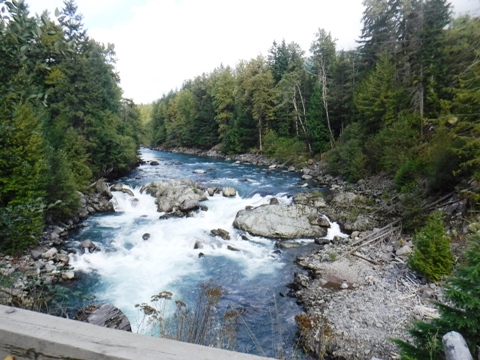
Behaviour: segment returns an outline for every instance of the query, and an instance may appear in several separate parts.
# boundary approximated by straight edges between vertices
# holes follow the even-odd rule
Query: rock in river
[[[236,190],[234,188],[230,187],[224,187],[222,190],[222,195],[225,197],[235,197],[236,195]]]
[[[214,236],[216,236],[220,237],[225,240],[230,240],[230,235],[227,230],[222,229],[218,228],[220,229],[212,229],[211,232]]]
[[[326,236],[327,231],[324,227],[320,226],[322,215],[314,208],[303,205],[285,205],[279,204],[275,205],[260,206],[256,208],[241,210],[237,214],[233,225],[237,228],[246,231],[251,234],[264,237],[285,239],[308,238],[314,238]]]
[[[184,212],[190,211],[199,207],[199,202],[207,199],[204,191],[199,189],[196,183],[190,180],[184,179],[179,180],[174,180],[167,182],[153,182],[147,185],[141,187],[140,192],[146,191],[149,194],[155,197],[159,212],[171,212],[175,209],[179,209]]]
[[[110,304],[94,304],[80,311],[77,315],[77,320],[104,327],[127,331],[131,331],[131,325],[128,319],[122,311]]]

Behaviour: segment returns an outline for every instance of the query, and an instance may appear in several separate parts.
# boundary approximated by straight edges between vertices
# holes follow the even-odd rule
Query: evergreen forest
[[[325,29],[319,28],[307,52],[294,42],[273,42],[267,55],[240,62],[233,68],[221,65],[212,71],[185,81],[179,90],[170,92],[152,104],[150,125],[151,145],[166,148],[180,147],[215,148],[227,154],[251,152],[261,153],[287,163],[300,165],[308,158],[326,159],[331,172],[353,182],[373,174],[385,173],[394,178],[399,190],[412,193],[420,182],[430,195],[450,191],[464,181],[473,186],[472,196],[476,198],[479,160],[480,50],[480,18],[466,15],[454,18],[451,4],[445,0],[364,0],[363,27],[356,49],[348,51],[336,48],[335,37]]]
[[[67,220],[79,207],[79,191],[85,192],[93,181],[100,178],[115,178],[130,171],[137,163],[141,117],[140,111],[131,100],[123,98],[119,83],[119,77],[115,70],[115,54],[113,45],[103,45],[90,38],[83,27],[82,19],[73,0],[65,0],[63,10],[56,10],[55,22],[46,11],[40,16],[30,16],[27,3],[20,1],[2,1],[0,3],[0,243],[0,251],[14,253],[36,243],[46,223]]]
[[[165,149],[183,148],[214,149],[225,154],[257,153],[299,167],[314,159],[325,163],[329,172],[353,183],[372,175],[383,174],[393,179],[397,190],[415,200],[428,196],[437,197],[455,191],[476,210],[480,197],[480,17],[473,15],[454,16],[451,4],[446,0],[363,0],[362,30],[354,50],[338,49],[333,35],[320,24],[308,50],[293,42],[273,41],[266,56],[240,61],[233,67],[221,65],[209,72],[184,81],[180,89],[172,90],[151,104],[138,105],[122,96],[114,46],[97,42],[88,35],[74,0],[65,0],[62,9],[33,16],[24,0],[0,0],[0,253],[16,254],[37,243],[47,225],[69,220],[79,209],[80,195],[89,191],[98,179],[114,180],[131,171],[139,163],[138,150],[141,145]],[[480,236],[480,224],[465,253],[464,266],[459,268],[457,277],[449,280],[446,289],[451,306],[439,305],[441,317],[429,324],[418,322],[411,329],[414,346],[397,340],[405,358],[425,358],[441,351],[439,342],[429,354],[424,349],[439,330],[462,329],[471,350],[479,344],[478,287]],[[411,257],[408,265],[438,282],[456,267],[441,215],[435,212],[419,232],[420,222],[411,224],[410,230],[416,230],[417,251]]]

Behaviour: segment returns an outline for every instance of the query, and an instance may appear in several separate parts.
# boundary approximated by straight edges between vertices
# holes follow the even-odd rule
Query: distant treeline
[[[186,81],[180,90],[165,95],[153,104],[151,118],[152,145],[170,147],[181,146],[207,148],[219,145],[226,154],[258,151],[281,160],[300,163],[308,156],[325,157],[332,171],[354,181],[374,173],[385,172],[395,176],[399,188],[408,191],[417,186],[419,179],[427,180],[427,191],[447,191],[463,180],[479,175],[480,60],[480,18],[465,16],[453,19],[451,5],[445,0],[364,0],[363,27],[357,50],[338,52],[333,36],[324,29],[318,29],[307,56],[297,43],[274,42],[267,56],[240,62],[235,68],[221,66],[211,72]]]
[[[126,173],[136,164],[140,130],[140,113],[132,101],[123,99],[118,77],[114,68],[115,55],[112,46],[103,46],[87,36],[82,24],[82,19],[73,0],[65,0],[63,9],[55,14],[57,22],[53,22],[47,12],[37,17],[30,16],[27,5],[21,0],[4,1],[0,2],[1,17],[0,22],[0,251],[12,253],[36,242],[43,229],[46,219],[59,221],[69,218],[79,206],[79,191],[83,191],[98,177],[115,177]]]

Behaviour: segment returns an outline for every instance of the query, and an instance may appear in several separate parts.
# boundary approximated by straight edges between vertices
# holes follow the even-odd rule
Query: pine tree
[[[463,264],[447,282],[445,295],[446,303],[435,303],[440,313],[440,317],[429,322],[416,322],[409,331],[415,343],[411,344],[398,340],[394,341],[400,347],[403,359],[443,359],[443,353],[441,337],[451,331],[459,332],[465,339],[473,355],[477,354],[480,343],[480,235],[478,232],[471,236],[465,255]]]
[[[413,269],[418,271],[425,276],[431,281],[438,281],[442,276],[450,274],[453,269],[454,263],[454,258],[450,248],[450,240],[446,235],[442,217],[440,212],[434,212],[429,218],[425,227],[415,234],[414,240],[415,248],[413,254],[409,259],[409,266]]]
[[[395,120],[397,103],[400,90],[395,81],[395,66],[393,62],[392,57],[385,52],[377,63],[375,69],[358,87],[354,100],[365,134],[370,135],[376,134],[385,125],[390,124]]]

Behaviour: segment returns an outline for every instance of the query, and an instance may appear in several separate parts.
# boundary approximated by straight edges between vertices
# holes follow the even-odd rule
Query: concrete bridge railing
[[[261,360],[266,358],[170,340],[150,337],[133,333],[105,328],[72,320],[65,319],[20,309],[0,305],[0,360],[10,355],[15,356],[15,360],[32,359],[44,360],[51,359],[106,360],[123,360],[127,359],[144,360],[154,359],[159,360],[224,360]]]

